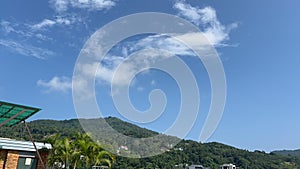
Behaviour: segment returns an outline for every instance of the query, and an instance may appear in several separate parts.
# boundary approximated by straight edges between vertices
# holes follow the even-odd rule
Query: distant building
[[[120,145],[122,146],[118,149],[122,149],[128,151],[128,147],[126,146]]]
[[[12,139],[4,138],[0,138],[0,169],[42,169],[43,167],[41,164],[40,160],[38,160],[37,154],[32,142],[24,141],[20,141]],[[51,149],[51,145],[46,143],[44,143],[34,142],[38,149]],[[43,163],[46,164],[48,153],[47,151],[40,152],[39,150]]]
[[[207,169],[201,165],[192,165],[187,168],[189,169]]]
[[[224,164],[220,166],[220,169],[237,169],[237,167],[235,165],[231,164]]]

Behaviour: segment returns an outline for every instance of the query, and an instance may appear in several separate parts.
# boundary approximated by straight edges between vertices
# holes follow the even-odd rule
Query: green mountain
[[[300,157],[300,149],[296,150],[283,150],[273,151],[272,153],[279,155],[286,156],[293,156]]]
[[[167,136],[163,136],[155,142],[158,147],[171,149],[171,150],[159,155],[148,158],[127,158],[118,156],[116,162],[113,167],[115,169],[152,169],[156,168],[163,169],[171,169],[181,165],[201,164],[206,167],[218,169],[221,164],[228,163],[232,163],[236,165],[240,168],[259,169],[295,169],[300,168],[300,157],[290,156],[283,156],[273,152],[269,154],[261,151],[256,151],[252,152],[235,148],[230,146],[215,142],[207,143],[201,143],[190,140],[182,140],[180,143],[173,147],[166,145],[166,142],[172,140],[177,141],[178,138]],[[59,121],[53,120],[37,120],[28,123],[35,141],[46,141],[49,136],[56,134],[72,138],[76,132],[84,132],[78,120],[76,119]],[[87,119],[82,121],[84,123],[93,125],[96,121],[98,122],[104,120],[116,130],[128,136],[139,138],[144,138],[157,135],[159,133],[148,130],[112,117],[109,117],[104,119]],[[143,146],[138,142],[131,142],[125,139],[118,138],[105,140],[105,136],[113,133],[106,133],[103,129],[102,137],[97,139],[104,139],[104,147],[113,150],[117,147],[124,146],[128,147],[128,150],[122,149],[119,153],[124,155],[129,154],[136,145]],[[20,124],[13,127],[0,127],[0,136],[12,138],[29,140],[28,134],[26,132],[23,124]],[[143,152],[139,152],[133,156],[137,157],[143,157]],[[147,147],[151,150],[156,150],[155,147]],[[104,128],[106,127],[101,125],[96,128]]]

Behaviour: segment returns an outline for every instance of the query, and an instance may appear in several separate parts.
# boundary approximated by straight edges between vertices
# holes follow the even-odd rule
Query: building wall
[[[7,155],[6,161],[5,163],[5,167],[3,168],[8,169],[16,169],[18,164],[19,155],[18,151],[14,151],[8,150]]]
[[[20,152],[19,151],[7,150],[0,149],[0,169],[16,169],[18,168],[18,164],[20,155],[19,156]],[[44,165],[47,166],[47,162],[48,152],[40,152],[40,154],[42,158]],[[38,169],[44,169],[44,168],[41,162],[36,155],[36,158],[34,158],[38,160],[36,167]]]
[[[5,150],[0,150],[0,169],[4,169],[4,164],[6,159],[7,151]]]

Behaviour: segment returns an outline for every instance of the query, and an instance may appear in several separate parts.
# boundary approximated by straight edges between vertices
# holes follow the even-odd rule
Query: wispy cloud
[[[181,34],[173,34],[172,37],[164,35],[152,35],[140,38],[140,39],[133,38],[132,42],[129,39],[116,47],[117,51],[116,53],[112,52],[105,57],[100,64],[98,62],[92,63],[88,63],[80,65],[80,75],[89,79],[96,77],[97,81],[104,84],[114,85],[116,90],[120,87],[132,83],[131,79],[135,76],[135,73],[142,69],[146,69],[154,63],[174,57],[172,56],[192,57],[196,56],[193,50],[195,50],[201,54],[201,57],[209,58],[213,54],[214,54],[211,47],[224,47],[229,39],[229,32],[237,26],[236,22],[227,26],[222,24],[217,17],[215,9],[208,7],[200,8],[191,6],[183,1],[176,1],[173,7],[177,10],[179,15],[185,18],[198,26],[201,32],[189,32]],[[85,52],[89,58],[93,56],[98,57],[103,55],[102,50],[100,47],[103,42],[95,40],[90,42],[84,52]],[[81,91],[87,91],[84,80],[80,79],[80,83]],[[130,55],[143,50],[137,56],[131,57]],[[152,85],[156,85],[153,81]],[[95,74],[95,69],[98,72]],[[161,51],[168,51],[166,53]],[[113,93],[117,91],[112,91]]]
[[[15,32],[15,29],[12,27],[10,22],[3,20],[2,19],[0,23],[1,29],[5,32],[3,33],[7,33],[6,34],[11,32]]]
[[[50,40],[52,39],[40,33],[37,33],[33,32],[30,28],[29,29],[27,24],[25,24],[13,23],[5,20],[1,20],[0,22],[1,30],[4,36],[8,35],[13,34],[17,35],[17,37],[21,37],[22,39],[27,38],[36,38],[40,40]]]
[[[67,26],[72,24],[75,23],[81,22],[83,20],[79,17],[71,14],[67,15],[58,15],[53,18],[55,19],[45,19],[38,23],[29,26],[34,30],[43,30],[47,28],[52,27],[56,25],[60,25]]]
[[[50,4],[52,4],[55,10],[59,12],[66,11],[68,9],[69,1],[67,0],[50,0]]]
[[[31,41],[40,43],[41,42],[45,42],[52,41],[53,39],[41,33],[32,31],[32,30],[27,24],[7,21],[8,20],[1,20],[0,23],[0,32],[2,36],[0,38],[0,45],[4,47],[5,47],[11,51],[22,55],[34,57],[40,59],[44,59],[49,56],[51,56],[55,54],[54,52],[50,50],[45,48],[32,45]]]
[[[127,56],[123,57],[110,56],[106,56],[102,63],[98,67],[96,76],[98,81],[106,83],[115,85],[116,86],[123,86],[129,84],[137,72],[142,69],[146,69],[150,67],[151,65],[164,59],[170,57],[170,53],[165,53],[161,51],[155,50],[150,50],[146,51],[142,51],[144,52],[138,54],[138,57],[132,57],[132,59],[128,60],[127,61]],[[122,66],[120,66],[121,64],[122,62]],[[120,73],[115,73],[118,72]]]
[[[174,4],[174,9],[177,10],[179,15],[184,17],[192,22],[199,27],[202,32],[200,33],[193,33],[177,34],[172,37],[161,35],[156,35],[148,36],[133,43],[129,43],[121,48],[120,56],[107,56],[100,65],[98,69],[97,76],[99,80],[105,83],[119,85],[124,85],[128,83],[128,79],[133,76],[135,72],[141,68],[146,68],[151,63],[163,60],[175,55],[180,56],[195,56],[194,52],[189,47],[193,48],[200,52],[204,57],[211,55],[208,45],[212,45],[215,47],[222,47],[227,40],[229,40],[229,34],[231,30],[237,26],[235,23],[225,26],[218,20],[215,9],[211,7],[198,8],[186,3],[183,1],[179,1]],[[174,55],[163,54],[159,52],[151,51],[153,53],[143,53],[142,59],[133,59],[129,62],[125,60],[130,54],[143,49],[162,49],[170,52]],[[122,66],[120,72],[126,72],[119,76],[114,74],[119,67],[120,63],[126,66]],[[188,47],[180,41],[187,42],[190,46]]]
[[[54,8],[57,12],[64,12],[68,10],[70,8],[75,8],[91,10],[101,10],[108,9],[116,5],[115,0],[50,0],[50,3]]]
[[[229,40],[229,34],[231,30],[237,27],[237,23],[233,23],[227,26],[221,24],[217,17],[216,10],[211,7],[208,6],[203,8],[194,7],[189,4],[185,3],[185,1],[179,1],[175,3],[173,7],[177,10],[179,15],[187,19],[199,27],[203,33],[214,46],[222,46],[224,41]]]
[[[44,19],[42,22],[32,25],[32,28],[35,29],[41,29],[45,27],[49,27],[54,25],[57,23],[55,21],[47,19]]]
[[[148,36],[139,40],[132,42],[127,42],[118,48],[121,48],[120,52],[118,56],[114,55],[108,55],[102,60],[97,70],[98,63],[94,62],[92,71],[93,70],[97,69],[96,77],[99,82],[105,84],[112,84],[116,86],[123,86],[128,84],[137,71],[147,68],[156,63],[174,56],[174,55],[181,56],[195,56],[194,52],[175,38],[182,39],[185,37],[190,41],[194,39],[191,38],[198,36],[192,35],[185,35],[177,35],[173,38],[168,36],[162,35],[156,35]],[[92,65],[82,65],[82,71],[85,77],[91,77],[95,76],[93,72],[89,72]],[[132,57],[129,61],[128,58],[133,53],[143,50],[143,52],[139,53],[138,56]],[[155,80],[150,84],[155,86]],[[118,68],[118,72],[123,72],[121,73],[116,73]],[[207,41],[206,44],[199,44],[201,45],[207,45]],[[198,38],[195,42],[199,42]],[[162,51],[168,51],[171,53],[165,52]]]
[[[18,41],[4,39],[0,39],[0,45],[1,45],[8,48],[10,50],[16,53],[27,56],[34,57],[40,59],[44,59],[55,54],[53,51],[43,48],[32,46],[31,45],[17,42]]]
[[[63,76],[61,77],[55,76],[50,80],[49,81],[39,80],[37,81],[37,85],[46,89],[46,92],[55,92],[53,91],[63,92],[65,93],[69,91],[72,87],[71,79],[67,77]]]

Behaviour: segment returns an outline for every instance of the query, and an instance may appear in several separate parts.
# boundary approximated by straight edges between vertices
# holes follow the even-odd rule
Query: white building
[[[201,165],[192,165],[187,168],[189,169],[206,169]]]
[[[220,166],[220,169],[237,169],[237,167],[235,165],[231,164],[224,164]]]

